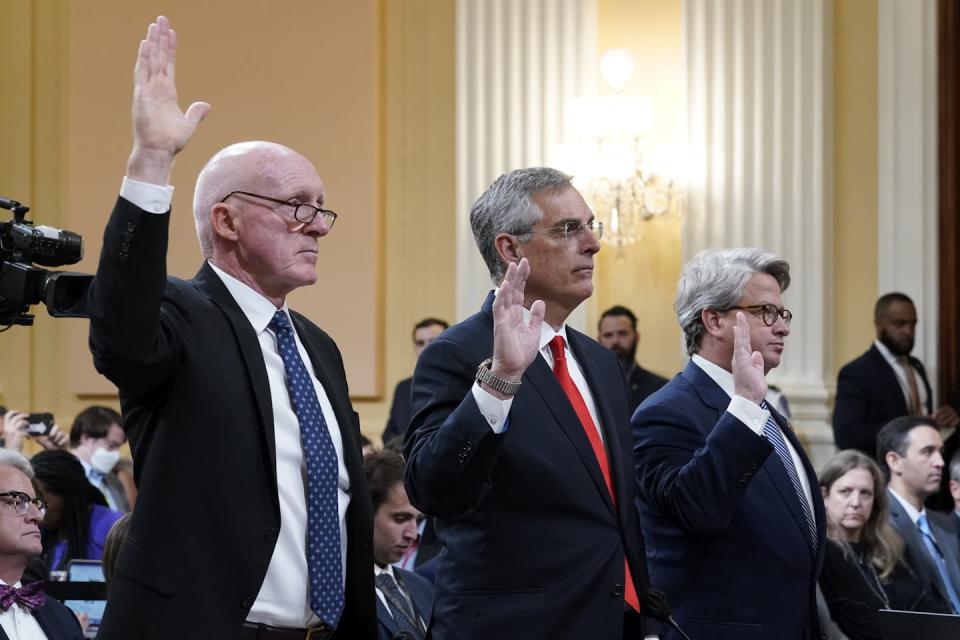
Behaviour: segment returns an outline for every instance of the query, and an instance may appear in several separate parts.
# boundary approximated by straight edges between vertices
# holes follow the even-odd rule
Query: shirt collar
[[[394,575],[393,566],[389,564],[381,568],[378,564],[374,563],[374,571],[375,577],[385,573],[391,576],[396,581],[396,576]]]
[[[728,396],[732,398],[735,390],[733,374],[698,354],[694,354],[691,360],[705,372]]]
[[[208,262],[213,270],[220,278],[258,335],[266,329],[278,309],[269,300],[253,289],[216,266]],[[285,302],[281,309],[289,316],[287,305]]]

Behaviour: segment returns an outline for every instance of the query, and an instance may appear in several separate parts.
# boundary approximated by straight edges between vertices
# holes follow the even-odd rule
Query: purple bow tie
[[[19,588],[7,585],[0,585],[0,610],[6,611],[16,602],[32,610],[33,610],[43,605],[45,601],[45,594],[43,590],[44,583],[43,580],[29,583]]]

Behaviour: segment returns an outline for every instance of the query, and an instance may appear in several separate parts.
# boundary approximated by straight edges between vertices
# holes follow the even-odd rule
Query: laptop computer
[[[85,613],[89,621],[85,634],[85,638],[95,638],[99,628],[106,604],[104,578],[101,562],[96,560],[71,560],[67,566],[67,583],[61,583],[67,590],[66,597],[63,601],[65,605],[77,614]],[[85,583],[101,583],[95,587],[91,585],[96,591],[91,593],[89,589],[81,590]],[[78,585],[72,589],[67,585]]]
[[[882,640],[960,640],[960,616],[920,612],[881,609],[878,613],[878,620]]]

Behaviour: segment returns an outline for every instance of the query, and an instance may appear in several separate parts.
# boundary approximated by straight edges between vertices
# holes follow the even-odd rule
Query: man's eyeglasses
[[[29,510],[29,505],[34,504],[42,516],[47,512],[47,502],[40,498],[31,498],[28,494],[17,491],[0,492],[0,498],[3,498],[3,503],[11,507],[16,515],[23,516],[27,514]]]
[[[774,325],[778,318],[782,318],[787,326],[789,327],[791,323],[793,314],[790,310],[784,308],[780,308],[772,304],[757,304],[759,305],[739,306],[730,307],[730,311],[736,309],[749,311],[761,317],[765,325],[769,327]]]
[[[602,222],[595,220],[587,223],[583,223],[578,221],[568,221],[559,226],[540,230],[529,229],[527,232],[545,234],[559,236],[566,240],[572,239],[577,240],[582,237],[585,232],[589,231],[595,236],[597,240],[601,239],[603,235],[604,226]]]
[[[242,191],[231,191],[218,202],[222,203],[232,196],[241,195],[256,198],[281,205],[292,207],[294,219],[304,225],[310,224],[319,214],[323,222],[328,229],[332,228],[338,216],[334,211],[327,209],[319,208],[311,204],[290,202],[250,192]]]

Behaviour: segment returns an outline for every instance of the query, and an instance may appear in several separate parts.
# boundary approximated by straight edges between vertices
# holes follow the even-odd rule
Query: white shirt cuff
[[[174,188],[170,185],[162,186],[143,182],[124,177],[120,192],[120,196],[147,212],[159,214],[163,214],[170,210]]]
[[[471,390],[480,412],[488,423],[494,433],[499,434],[505,432],[507,425],[507,419],[512,403],[513,397],[502,401],[483,389],[480,385],[476,383],[472,385]]]
[[[760,407],[759,405],[741,396],[733,395],[727,411],[742,422],[758,435],[762,436],[764,427],[770,415],[769,411]]]

